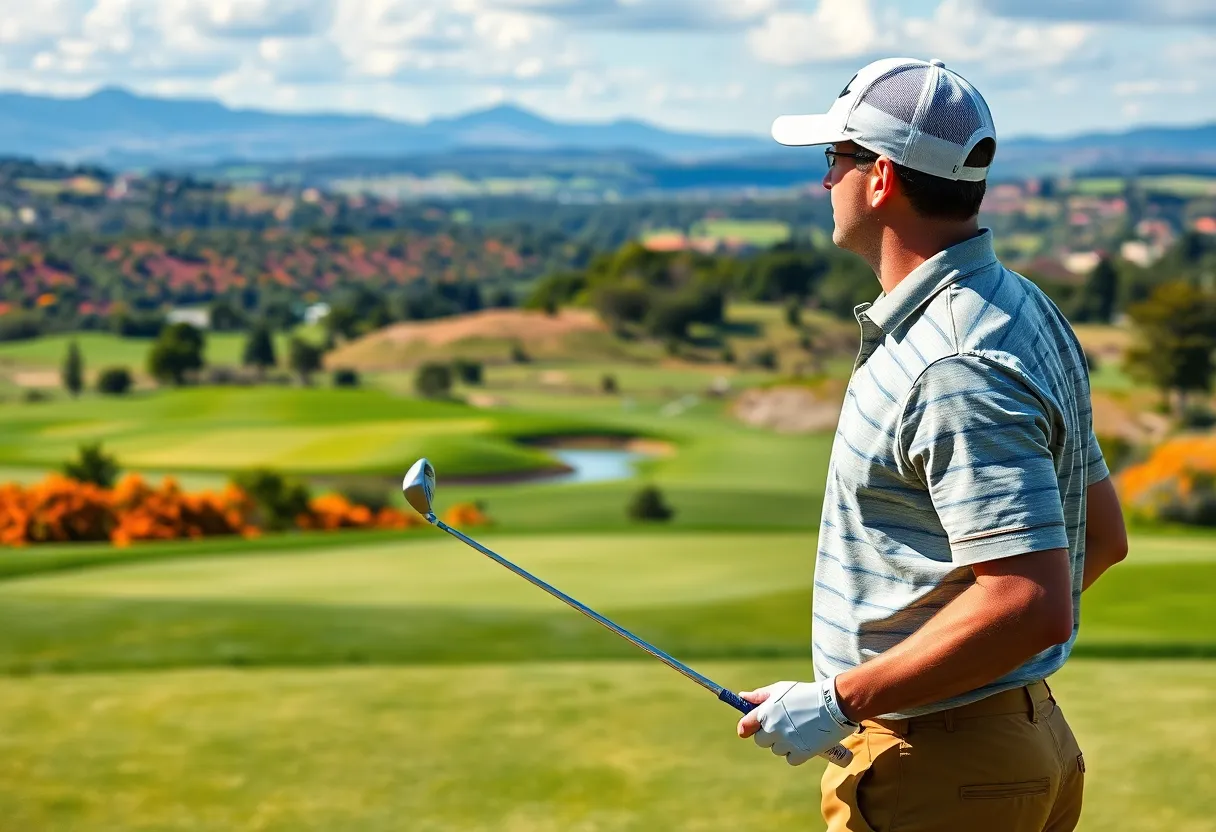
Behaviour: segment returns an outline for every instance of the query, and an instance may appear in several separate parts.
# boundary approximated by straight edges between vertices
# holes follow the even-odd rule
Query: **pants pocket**
[[[964,785],[959,788],[960,797],[965,800],[1000,799],[1006,799],[1046,794],[1050,788],[1050,778],[1045,777],[1027,781],[1007,783]]]

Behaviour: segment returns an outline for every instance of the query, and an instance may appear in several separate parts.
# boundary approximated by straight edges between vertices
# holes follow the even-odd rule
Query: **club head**
[[[403,481],[402,490],[407,502],[418,512],[425,517],[429,518],[432,514],[432,504],[435,487],[435,471],[433,465],[425,458],[421,458],[409,469]]]

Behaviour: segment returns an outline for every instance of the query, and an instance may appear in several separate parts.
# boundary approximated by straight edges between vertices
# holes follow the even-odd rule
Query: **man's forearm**
[[[1086,551],[1083,572],[1082,591],[1087,590],[1112,566],[1124,558],[1120,556],[1113,556],[1096,549]]]
[[[1058,598],[1046,598],[1024,585],[1014,593],[1009,582],[989,581],[982,577],[936,614],[922,628],[895,647],[853,669],[838,675],[836,682],[839,700],[846,717],[858,721],[939,701],[973,690],[1002,676],[1052,644],[1066,640],[1071,633],[1071,595],[1067,597],[1068,610],[1052,609]],[[1069,633],[1064,632],[1063,613],[1067,613]]]

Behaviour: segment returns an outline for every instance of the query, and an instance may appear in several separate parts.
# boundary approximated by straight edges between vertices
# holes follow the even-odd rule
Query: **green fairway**
[[[161,391],[116,399],[64,400],[38,405],[6,405],[7,420],[0,424],[0,463],[16,467],[55,467],[73,455],[81,442],[102,441],[126,468],[165,471],[229,471],[259,465],[300,472],[402,472],[419,456],[428,456],[449,475],[488,474],[544,468],[555,463],[545,454],[510,441],[516,435],[599,431],[594,422],[515,412],[489,412],[458,403],[400,398],[377,389],[234,388],[208,387]]]
[[[0,671],[95,670],[168,666],[463,662],[628,657],[635,649],[473,550],[445,536],[412,533],[397,540],[273,553],[155,560],[31,576],[0,582]],[[689,534],[674,532],[626,535],[478,535],[490,548],[679,657],[805,656],[809,642],[815,535],[811,534]],[[1216,656],[1216,610],[1209,601],[1216,582],[1216,557],[1210,539],[1133,541],[1133,556],[1084,596],[1077,656]]]
[[[696,238],[710,238],[728,240],[741,240],[752,245],[767,247],[786,241],[792,231],[787,223],[773,220],[704,220],[692,225],[689,236]]]
[[[143,372],[154,339],[146,338],[124,337],[106,332],[82,332],[66,335],[48,335],[33,339],[0,344],[0,361],[9,365],[55,369],[63,362],[70,342],[76,340],[87,369],[94,370],[109,366],[126,366],[134,372]],[[207,333],[205,357],[210,365],[238,365],[246,336],[239,333]],[[288,336],[280,333],[276,338],[277,355],[286,355]]]
[[[818,813],[818,779],[825,763],[816,760],[795,769],[734,735],[736,714],[704,691],[653,661],[597,663],[540,663],[456,668],[352,669],[324,671],[218,671],[30,678],[0,680],[0,705],[7,717],[0,757],[0,815],[10,829],[132,830],[522,830],[749,829],[783,823],[798,829],[823,829]],[[1210,718],[1216,663],[1072,662],[1051,682],[1087,756],[1085,830],[1207,830],[1216,807],[1216,724]],[[705,663],[699,669],[736,689],[807,675],[805,661]],[[1141,687],[1128,680],[1150,678],[1154,684],[1155,707],[1143,708]]]

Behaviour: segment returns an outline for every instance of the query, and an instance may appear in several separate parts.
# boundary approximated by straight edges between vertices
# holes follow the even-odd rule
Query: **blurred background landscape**
[[[1202,85],[1216,63],[1216,20],[1203,3],[1144,4],[870,3],[538,3],[248,2],[148,4],[77,0],[0,11],[0,433],[0,830],[505,830],[738,829],[784,821],[818,829],[818,761],[791,770],[734,737],[735,714],[669,669],[423,522],[400,499],[400,477],[422,455],[438,469],[437,513],[498,552],[734,690],[809,675],[810,603],[823,477],[859,335],[852,309],[880,292],[863,262],[833,247],[822,150],[779,148],[766,137],[773,116],[827,107],[856,67],[881,53],[943,57],[985,91],[1002,135],[981,218],[1006,264],[1039,284],[1071,319],[1090,360],[1095,426],[1131,526],[1131,555],[1085,595],[1075,658],[1051,681],[1079,735],[1090,775],[1083,829],[1208,830],[1216,808],[1216,607],[1216,105]]]

